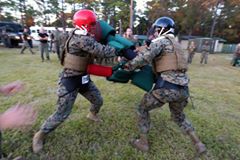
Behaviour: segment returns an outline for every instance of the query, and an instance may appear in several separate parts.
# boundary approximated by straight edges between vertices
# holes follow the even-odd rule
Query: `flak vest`
[[[158,57],[154,59],[155,68],[155,72],[160,73],[166,71],[171,71],[169,70],[178,71],[186,72],[188,68],[187,57],[187,56],[181,48],[180,44],[176,42],[176,40],[175,39],[171,37],[166,35],[165,37],[169,39],[172,43],[173,45],[173,53],[163,53]]]
[[[91,63],[93,58],[92,58],[89,56],[84,57],[75,55],[74,54],[70,54],[69,51],[69,47],[68,49],[70,39],[71,39],[74,34],[74,32],[78,29],[74,29],[76,30],[73,30],[71,34],[67,40],[65,44],[63,55],[61,61],[61,63],[64,67],[64,69],[70,69],[81,72],[86,72],[87,70],[87,66]]]

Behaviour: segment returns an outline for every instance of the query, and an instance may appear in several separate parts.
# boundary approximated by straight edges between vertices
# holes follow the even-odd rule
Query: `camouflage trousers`
[[[195,54],[195,52],[190,52],[188,55],[188,63],[191,64],[192,62],[192,60]]]
[[[206,52],[202,52],[201,54],[201,58],[200,63],[202,64],[204,64],[202,63],[207,64],[208,60],[208,54],[210,53]]]
[[[171,114],[171,117],[178,126],[185,132],[189,131],[194,130],[194,129],[189,121],[187,120],[183,111],[188,102],[187,100],[189,95],[188,92],[188,88],[181,89],[179,90],[171,89],[159,88],[161,89],[156,89],[149,92],[145,94],[137,110],[138,116],[138,126],[140,130],[141,134],[146,134],[149,132],[150,126],[150,118],[149,111],[153,110],[153,109],[162,107],[165,103],[168,103]]]
[[[50,59],[49,54],[49,49],[48,51],[49,47],[48,49],[48,43],[41,43],[40,41],[39,49],[41,54],[41,58],[43,62],[45,58],[44,57],[44,52],[46,54],[46,58],[49,60]]]
[[[89,83],[87,87],[82,90],[82,88],[77,88],[70,92],[69,92],[60,80],[57,93],[58,94],[58,98],[56,106],[56,110],[44,123],[41,127],[41,130],[45,133],[49,133],[62,123],[70,114],[73,106],[78,94],[80,94],[86,98],[91,104],[90,111],[94,113],[98,113],[100,109],[100,108],[103,104],[103,99],[100,92],[93,82],[91,80]]]
[[[28,48],[31,53],[34,54],[34,53],[31,48],[28,42],[29,41],[24,41],[24,43],[20,52],[20,54],[23,54],[25,49],[27,49]]]

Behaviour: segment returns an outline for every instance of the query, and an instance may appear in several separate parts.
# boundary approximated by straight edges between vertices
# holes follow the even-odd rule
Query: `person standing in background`
[[[188,63],[191,64],[192,62],[193,57],[194,57],[196,49],[196,46],[194,41],[191,41],[188,47]]]
[[[31,31],[29,27],[26,27],[28,31],[29,36],[28,41],[29,45],[32,50],[33,47],[33,40],[32,42],[33,37],[31,35]]]
[[[239,63],[238,65],[238,61],[240,61],[240,43],[238,44],[237,44],[235,52],[233,54],[233,58],[231,62],[232,66],[240,65]]]
[[[203,45],[202,46],[202,51],[200,63],[202,64],[204,64],[202,63],[207,64],[208,58],[208,56],[210,52],[211,47],[209,43],[209,41],[205,41]]]
[[[31,37],[30,37],[28,28],[24,28],[24,31],[22,35],[23,43],[22,50],[21,48],[20,54],[24,54],[24,51],[27,47],[31,53],[34,54],[34,53],[31,48],[32,48],[30,45],[29,40],[31,40]]]
[[[50,60],[48,48],[48,34],[45,32],[44,28],[41,28],[39,34],[38,34],[39,36],[40,44],[39,48],[40,46],[39,50],[40,50],[42,62],[44,62],[45,58],[44,57],[44,52],[46,55],[47,60]]]
[[[51,34],[53,34],[53,52],[54,50],[57,54],[59,61],[60,59],[60,35],[61,33],[59,29],[57,28],[59,27],[55,27],[55,31]]]
[[[59,36],[59,51],[60,55],[59,53],[60,59],[61,59],[64,49],[65,45],[65,43],[67,40],[69,36],[69,34],[66,30],[66,28],[63,28],[63,32],[61,32],[61,34]]]
[[[131,41],[137,46],[139,46],[137,43],[137,39],[134,37],[133,32],[131,28],[127,28],[124,34],[123,33],[123,37]]]
[[[50,31],[49,30],[50,38],[50,42],[49,51],[53,53],[55,53],[55,50],[53,48],[54,34]]]

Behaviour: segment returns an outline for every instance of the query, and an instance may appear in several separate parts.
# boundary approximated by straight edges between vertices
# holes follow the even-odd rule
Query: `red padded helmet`
[[[80,10],[75,13],[73,17],[73,23],[75,27],[80,27],[80,29],[83,25],[87,30],[89,32],[91,32],[91,28],[95,26],[96,24],[97,19],[95,13],[93,11],[85,9],[81,10]]]

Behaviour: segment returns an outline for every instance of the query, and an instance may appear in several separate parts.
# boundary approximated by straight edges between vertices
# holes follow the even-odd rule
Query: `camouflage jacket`
[[[154,62],[153,64],[155,58],[162,55],[163,54],[173,54],[173,50],[174,50],[172,42],[167,38],[163,36],[156,39],[150,45],[144,52],[140,51],[136,57],[131,61],[126,64],[126,66],[129,70],[133,70],[136,68],[138,68],[147,64],[151,64],[153,65],[155,69]],[[157,73],[157,75],[162,77],[163,79],[164,80],[174,84],[185,86],[187,86],[189,81],[189,79],[186,73],[181,72],[177,71],[166,71],[161,73]]]
[[[116,56],[116,51],[114,48],[107,45],[103,45],[99,43],[92,37],[88,35],[83,35],[79,34],[78,35],[76,31],[75,32],[70,39],[68,45],[68,53],[78,56],[84,57],[101,58],[110,58]],[[65,69],[64,72],[65,77],[68,76],[73,76],[82,74],[80,72],[69,69]],[[71,36],[72,33],[71,32],[69,36]]]
[[[202,51],[205,52],[210,52],[211,47],[208,43],[208,45],[204,44],[202,46]]]
[[[59,41],[62,47],[63,46],[64,46],[65,43],[68,38],[68,36],[69,36],[67,32],[61,32],[59,35]]]

